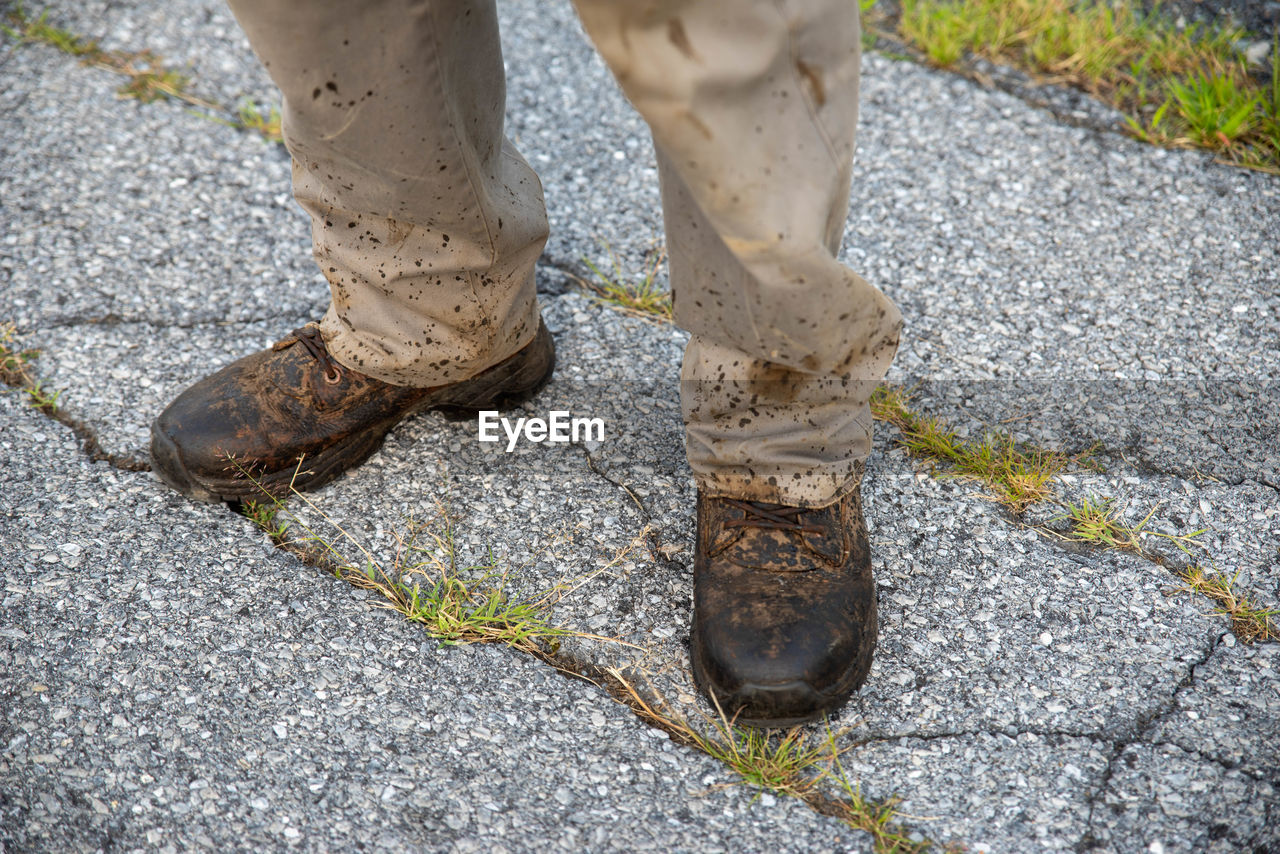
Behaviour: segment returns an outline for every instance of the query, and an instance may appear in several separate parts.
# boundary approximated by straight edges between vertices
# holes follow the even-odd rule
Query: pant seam
[[[454,110],[454,105],[451,98],[445,97],[444,101],[449,121],[449,128],[462,161],[463,167],[472,196],[475,209],[480,212],[481,219],[486,229],[486,234],[490,247],[490,267],[496,262],[497,246],[492,227],[480,201],[480,195],[477,189],[471,164],[466,156],[466,150],[458,133],[458,118]],[[431,60],[436,69],[437,76],[442,86],[447,88],[445,73],[441,61],[442,47],[438,37],[440,31],[438,15],[439,9],[438,4],[428,4],[432,18],[431,37],[433,45]]]
[[[804,102],[807,111],[819,136],[822,140],[831,161],[838,174],[842,165],[829,135],[819,117],[811,95],[801,79],[797,69],[798,55],[796,51],[793,34],[780,0],[774,0],[773,6],[787,30],[787,48],[789,57],[791,61],[789,71]]]

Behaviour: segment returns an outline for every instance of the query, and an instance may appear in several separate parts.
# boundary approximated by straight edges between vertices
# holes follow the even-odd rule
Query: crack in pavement
[[[664,544],[662,531],[656,528],[650,528],[647,532],[643,532],[649,548],[649,553],[654,562],[675,573],[682,575],[689,573],[690,568],[669,554],[670,547]],[[652,514],[635,493],[626,485],[598,467],[594,458],[584,446],[582,451],[587,460],[588,468],[600,478],[623,492],[638,506],[646,521],[652,519]]]
[[[1051,526],[1054,521],[1065,521],[1071,514],[1069,503],[1059,494],[1052,493],[1017,511],[1001,499],[986,496],[996,509],[995,515],[1023,528],[1036,532],[1041,541],[1047,542],[1059,552],[1071,556],[1103,553],[1113,551],[1134,556],[1161,568],[1183,585],[1177,590],[1208,597],[1212,602],[1216,597],[1207,595],[1204,590],[1186,590],[1188,580],[1183,573],[1197,565],[1190,550],[1179,548],[1181,554],[1163,553],[1137,541],[1132,545],[1109,545],[1099,539],[1071,539],[1073,522],[1058,530]],[[899,437],[894,444],[906,452],[908,462],[913,459],[929,465],[933,476],[939,479],[938,464],[947,461],[945,457],[927,452],[918,454],[906,449],[903,445],[906,434],[900,424],[885,420],[899,431]],[[1031,507],[1054,507],[1067,514],[1037,524],[1027,523],[1026,519]],[[1128,467],[1143,472],[1121,453],[1104,448],[1102,453],[1120,458]],[[1236,622],[1231,612],[1220,613],[1228,619],[1230,631],[1236,632]],[[1140,536],[1146,521],[1130,531],[1136,536]],[[1211,567],[1213,554],[1207,547],[1199,546],[1210,561]],[[975,481],[988,482],[983,475],[971,475]],[[1253,639],[1241,633],[1240,638],[1247,643]],[[1268,642],[1264,636],[1260,642]],[[1182,481],[1188,478],[1178,476]]]
[[[1258,782],[1272,782],[1264,772],[1248,768],[1237,762],[1222,758],[1168,739],[1144,740],[1141,743],[1154,747],[1171,747],[1196,758],[1200,761],[1216,765],[1226,771],[1236,771]]]
[[[580,446],[587,463],[589,470],[603,480],[625,493],[640,511],[646,521],[652,518],[652,513],[635,493],[626,485],[599,468],[593,456],[584,446]]]
[[[618,673],[606,667],[578,657],[564,649],[511,649],[517,654],[523,652],[549,666],[564,678],[589,683],[612,701],[627,708],[641,724],[666,734],[674,743],[717,760],[729,773],[740,773],[730,765],[717,757],[679,728],[682,721],[655,715]],[[334,576],[337,565],[332,558],[316,549],[277,539],[268,535],[276,549],[292,555],[301,562],[330,576]],[[817,813],[850,826],[840,802],[820,793],[796,795],[796,799]],[[604,475],[599,475],[609,482],[614,482]]]
[[[51,412],[39,407],[31,406],[48,418],[69,428],[80,444],[82,452],[93,462],[104,462],[119,470],[133,472],[148,472],[152,471],[149,459],[142,460],[127,454],[118,454],[105,450],[94,427],[85,421],[60,408]],[[18,386],[8,386],[20,392],[24,391]]]
[[[1108,447],[1099,441],[1099,454],[1109,457],[1113,462],[1117,460],[1142,475],[1189,481],[1198,481],[1202,483],[1207,480],[1219,485],[1237,487],[1254,482],[1277,488],[1260,477],[1251,477],[1246,474],[1231,475],[1229,476],[1203,472],[1193,465],[1190,473],[1168,469],[1152,460],[1148,455],[1140,435],[1134,435],[1124,447],[1117,449]],[[1205,435],[1204,442],[1229,459],[1237,456],[1231,448]]]
[[[1115,772],[1116,763],[1129,747],[1138,743],[1153,744],[1142,739],[1157,723],[1174,711],[1178,697],[1183,691],[1194,683],[1196,670],[1208,663],[1214,652],[1222,645],[1227,633],[1218,634],[1207,647],[1199,659],[1191,664],[1166,701],[1148,714],[1138,716],[1133,734],[1115,740],[1103,770],[1099,775],[1095,788],[1086,797],[1088,812],[1085,824],[1086,830],[1085,835],[1073,849],[1080,854],[1098,849],[1103,845],[1094,835],[1096,809],[1108,791]]]
[[[1140,733],[1130,737],[1119,736],[1102,731],[1026,728],[1001,728],[997,727],[939,732],[909,732],[871,736],[853,741],[849,745],[853,749],[876,744],[891,744],[905,740],[926,742],[986,736],[1003,736],[1014,740],[1021,735],[1030,735],[1040,738],[1070,738],[1086,740],[1114,747],[1122,742],[1125,747],[1135,744],[1142,744],[1154,747],[1172,747],[1206,762],[1214,764],[1228,771],[1237,771],[1259,781],[1267,781],[1265,773],[1245,767],[1240,763],[1192,748],[1168,739],[1144,739]],[[1144,730],[1147,731],[1158,722],[1165,712],[1157,713]],[[1184,686],[1179,685],[1171,696],[1176,701],[1177,692]]]
[[[205,327],[220,327],[246,325],[262,323],[277,323],[282,319],[279,314],[259,317],[211,320],[197,320],[182,322],[161,322],[153,319],[124,317],[111,312],[102,315],[94,316],[75,315],[41,324],[29,334],[36,335],[45,330],[62,329],[70,329],[85,326],[113,327],[127,325],[142,325],[160,329],[197,329]]]
[[[152,472],[150,459],[141,460],[129,454],[117,454],[104,449],[96,431],[92,426],[83,420],[60,410],[50,417],[70,428],[80,441],[83,450],[90,459],[96,462],[105,462],[115,468],[132,472]]]

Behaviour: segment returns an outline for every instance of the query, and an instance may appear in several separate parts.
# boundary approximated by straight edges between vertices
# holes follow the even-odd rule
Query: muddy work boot
[[[718,704],[725,715],[754,726],[781,727],[811,720],[840,706],[868,675],[877,636],[876,595],[858,489],[831,506],[813,509],[698,495],[691,658],[695,683]]]
[[[293,332],[270,349],[245,357],[194,384],[173,401],[152,424],[151,456],[154,470],[165,483],[189,497],[206,501],[229,501],[284,494],[292,487],[301,490],[317,488],[369,457],[399,420],[425,409],[475,410],[502,407],[535,394],[549,379],[554,366],[554,343],[542,323],[533,341],[511,357],[467,380],[432,388],[394,386],[344,367],[331,358],[314,323]]]

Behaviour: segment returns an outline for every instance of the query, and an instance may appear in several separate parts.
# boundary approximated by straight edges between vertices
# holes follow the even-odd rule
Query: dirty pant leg
[[[857,5],[844,0],[660,0],[645,4],[605,0],[575,0],[585,26],[629,98],[649,123],[658,153],[676,322],[691,333],[681,377],[688,457],[700,488],[712,494],[821,507],[857,485],[870,444],[869,393],[886,372],[897,347],[902,317],[886,296],[836,260],[847,212],[859,82],[860,36]]]
[[[541,187],[535,174],[503,134],[505,85],[494,0],[308,0],[230,0],[230,6],[284,97],[283,130],[293,161],[294,194],[311,218],[315,256],[331,288],[332,302],[320,325],[331,354],[342,364],[389,383],[429,387],[466,378],[516,352],[534,338],[539,324],[533,272],[548,232]]]

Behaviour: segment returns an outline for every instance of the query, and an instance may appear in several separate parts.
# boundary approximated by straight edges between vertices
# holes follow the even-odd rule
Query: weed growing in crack
[[[217,105],[192,96],[186,91],[190,81],[189,76],[165,65],[161,57],[149,50],[135,51],[103,50],[96,40],[85,38],[49,23],[47,9],[34,19],[30,18],[19,4],[8,15],[9,26],[4,27],[5,33],[25,43],[42,43],[79,58],[87,64],[123,74],[127,79],[117,92],[123,97],[132,98],[148,103],[167,97],[178,99],[202,108],[219,109]]]
[[[1263,608],[1233,589],[1235,579],[1193,564],[1184,569],[1173,566],[1164,557],[1148,548],[1142,538],[1158,538],[1175,546],[1190,559],[1195,550],[1206,550],[1200,538],[1208,529],[1179,534],[1147,530],[1158,504],[1134,525],[1123,521],[1124,509],[1111,498],[1083,497],[1078,503],[1055,498],[1050,487],[1057,475],[1070,465],[1099,468],[1089,457],[1093,449],[1077,455],[1018,450],[1008,438],[988,436],[981,444],[962,441],[938,418],[923,418],[910,408],[908,394],[901,389],[878,387],[870,400],[873,417],[896,427],[901,434],[898,443],[913,455],[949,466],[946,473],[980,480],[994,488],[993,498],[1019,513],[1031,504],[1045,501],[1057,506],[1061,513],[1048,521],[1066,524],[1064,531],[1043,525],[1034,527],[1041,534],[1069,542],[1134,553],[1179,575],[1185,584],[1176,592],[1193,592],[1208,596],[1220,605],[1213,613],[1229,617],[1233,630],[1243,642],[1280,639],[1274,620],[1278,610]]]
[[[77,58],[88,65],[109,70],[128,78],[117,91],[120,96],[148,103],[163,99],[177,100],[198,108],[202,117],[239,129],[257,132],[270,141],[281,142],[279,112],[273,108],[266,113],[251,105],[233,111],[224,105],[195,96],[188,91],[192,79],[189,75],[166,65],[161,57],[150,50],[130,51],[102,49],[96,40],[86,38],[49,23],[47,10],[34,17],[29,16],[21,5],[17,5],[4,17],[8,24],[0,25],[0,31],[23,44],[44,44]]]
[[[353,585],[379,593],[393,610],[424,626],[428,634],[446,644],[499,642],[526,652],[558,651],[561,638],[577,632],[548,623],[546,612],[554,591],[535,601],[513,600],[505,591],[507,575],[499,570],[496,560],[491,553],[484,564],[460,566],[451,523],[444,517],[442,530],[430,531],[426,525],[410,523],[405,534],[396,534],[397,552],[389,571],[369,560],[360,568],[347,564],[339,567],[335,573]],[[427,547],[418,544],[423,534],[432,542]]]
[[[788,796],[802,798],[815,790],[823,775],[813,773],[824,765],[827,757],[825,744],[814,744],[802,726],[777,733],[752,727],[737,726],[718,709],[720,719],[711,721],[712,733],[705,734],[682,721],[671,721],[686,732],[688,739],[703,752],[723,763],[739,775],[744,783]]]
[[[830,767],[827,774],[836,784],[843,797],[833,801],[836,816],[852,828],[865,831],[872,836],[876,850],[888,854],[923,854],[933,846],[929,840],[917,842],[910,839],[897,825],[897,806],[901,801],[894,796],[880,803],[869,801],[862,796],[860,784],[850,781],[840,760],[841,751],[835,743],[835,735],[828,726],[826,734],[826,753],[830,758]]]
[[[1157,537],[1167,540],[1189,555],[1193,547],[1203,549],[1203,544],[1196,539],[1208,530],[1200,529],[1187,534],[1170,534],[1146,529],[1158,506],[1154,506],[1137,524],[1129,525],[1121,520],[1126,507],[1118,506],[1113,498],[1083,497],[1079,503],[1064,502],[1060,505],[1065,511],[1049,521],[1066,521],[1069,529],[1064,533],[1048,529],[1044,529],[1052,535],[1069,541],[1094,544],[1109,549],[1131,551],[1158,562],[1164,562],[1144,549],[1142,536]]]
[[[884,854],[925,852],[934,846],[929,840],[914,842],[898,824],[897,799],[874,803],[862,797],[859,786],[850,782],[838,758],[845,749],[836,745],[836,736],[828,725],[824,738],[818,739],[802,725],[780,732],[736,725],[717,707],[718,719],[710,720],[706,731],[670,712],[660,697],[650,702],[615,668],[605,672],[622,698],[642,720],[672,735],[673,739],[715,758],[736,773],[744,784],[800,800],[818,812],[838,818],[852,828],[871,834],[875,851]],[[829,778],[834,780],[841,797],[833,798],[822,790],[822,782]]]
[[[282,116],[279,109],[273,106],[265,109],[255,104],[249,103],[243,103],[237,111],[238,122],[231,123],[236,127],[257,132],[269,141],[283,143],[282,122]]]
[[[220,124],[242,130],[247,130],[257,133],[270,142],[283,143],[282,116],[279,110],[273,106],[264,108],[250,101],[243,101],[235,111],[234,118],[225,118],[213,115],[207,117]]]
[[[1280,639],[1280,630],[1274,618],[1280,617],[1280,608],[1263,608],[1246,595],[1235,591],[1235,584],[1239,577],[1239,573],[1231,577],[1217,571],[1206,570],[1197,564],[1186,568],[1182,573],[1184,585],[1175,591],[1206,596],[1219,605],[1212,613],[1226,617],[1231,621],[1233,632],[1246,645],[1254,642]]]
[[[1066,534],[1054,534],[1070,541],[1089,543],[1117,550],[1142,551],[1140,537],[1155,508],[1136,525],[1130,526],[1120,521],[1124,507],[1117,507],[1113,499],[1107,498],[1098,499],[1085,497],[1077,504],[1066,502],[1064,514],[1054,517],[1052,521],[1066,521],[1070,527]]]
[[[58,412],[59,400],[63,390],[49,389],[31,373],[29,365],[39,354],[39,350],[29,349],[21,349],[17,343],[16,327],[10,323],[0,324],[0,382],[21,390],[26,396],[30,405],[48,415],[53,416]]]
[[[288,544],[285,534],[291,523],[277,520],[282,507],[277,503],[248,500],[241,503],[240,510],[245,516],[269,536],[272,541],[281,546]]]
[[[49,13],[47,9],[34,19],[28,16],[21,4],[16,4],[7,16],[8,24],[0,25],[0,31],[11,37],[27,43],[42,43],[52,46],[64,53],[79,57],[92,56],[102,53],[96,41],[85,39],[64,28],[55,27],[48,22]]]
[[[19,349],[16,327],[10,323],[0,324],[0,378],[5,384],[21,388],[31,385],[34,381],[28,369],[29,363],[40,354],[36,349]]]
[[[611,274],[606,273],[584,255],[581,260],[591,270],[597,281],[591,283],[574,276],[582,287],[592,293],[598,303],[612,305],[632,314],[646,318],[670,321],[673,315],[673,306],[670,293],[660,288],[655,281],[665,257],[665,249],[656,247],[648,253],[639,280],[630,281],[622,269],[619,259],[608,244],[602,241],[602,245],[609,257],[612,270]]]
[[[961,66],[967,54],[1047,77],[1048,82],[1075,86],[1122,112],[1133,135],[1148,142],[1175,147],[1201,147],[1216,151],[1225,162],[1270,172],[1280,172],[1280,41],[1272,45],[1270,75],[1254,72],[1239,47],[1248,37],[1239,30],[1193,26],[1180,28],[1163,18],[1157,8],[1145,14],[1140,4],[1123,0],[1082,3],[1066,0],[903,0],[897,33],[934,65],[946,68]]]
[[[634,646],[618,639],[591,634],[550,623],[549,609],[564,596],[627,559],[648,531],[644,532],[609,562],[581,578],[558,584],[533,599],[515,599],[506,592],[507,571],[501,571],[492,554],[483,565],[462,565],[455,542],[453,524],[443,506],[438,506],[435,518],[419,524],[410,519],[403,532],[392,532],[396,553],[387,565],[321,509],[314,501],[291,485],[288,490],[338,533],[338,541],[322,536],[258,482],[246,467],[229,457],[228,462],[262,491],[264,500],[244,502],[241,511],[285,549],[329,571],[356,588],[376,593],[381,599],[377,606],[393,610],[424,627],[428,635],[445,644],[498,643],[541,657],[556,654],[562,638],[573,637]],[[286,541],[284,531],[291,526],[306,533]],[[358,556],[352,559],[338,546],[343,542],[355,548]]]
[[[945,474],[980,481],[995,491],[995,498],[1016,512],[1021,512],[1032,504],[1050,497],[1050,484],[1056,476],[1072,464],[1083,465],[1089,452],[1073,456],[1041,449],[1021,449],[1009,437],[989,432],[980,443],[960,439],[938,419],[922,417],[910,410],[907,392],[880,386],[873,393],[871,403],[873,417],[897,427],[900,433],[899,445],[915,456],[948,465]]]
[[[133,53],[104,53],[94,58],[94,65],[115,71],[127,77],[126,81],[117,91],[121,97],[136,99],[144,103],[151,103],[166,98],[174,98],[205,109],[219,109],[217,105],[191,95],[186,91],[191,81],[190,76],[166,66],[158,55],[146,50]]]
[[[36,381],[22,390],[27,394],[30,404],[35,408],[51,415],[57,412],[59,405],[59,399],[63,391],[62,389],[55,390],[46,388],[42,381]]]
[[[628,704],[641,718],[677,739],[719,760],[738,773],[744,783],[791,797],[802,798],[812,792],[821,778],[820,771],[826,756],[822,744],[814,745],[802,727],[795,727],[779,735],[770,731],[737,725],[720,711],[719,719],[710,721],[710,733],[706,733],[667,710],[667,705],[660,698],[650,701],[616,669],[607,669],[607,673],[622,692]]]

